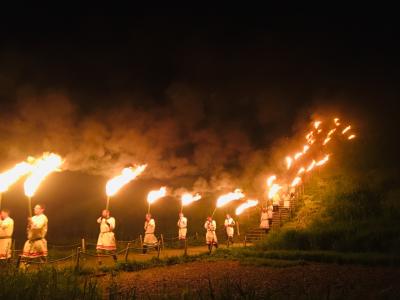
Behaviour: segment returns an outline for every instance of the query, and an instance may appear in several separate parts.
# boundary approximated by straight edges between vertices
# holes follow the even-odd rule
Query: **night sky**
[[[145,210],[145,196],[148,190],[165,185],[208,193],[209,197],[201,204],[187,211],[193,218],[204,219],[216,194],[241,186],[257,197],[262,193],[260,182],[270,168],[275,166],[274,158],[288,139],[296,139],[312,118],[336,115],[353,123],[364,140],[365,147],[376,147],[385,154],[381,164],[396,168],[398,161],[391,161],[398,153],[399,49],[397,20],[390,15],[378,14],[362,14],[305,16],[299,13],[288,16],[274,11],[260,11],[256,14],[211,12],[203,15],[171,9],[167,11],[136,10],[132,16],[58,15],[45,10],[2,17],[0,24],[0,168],[4,170],[31,155],[39,155],[45,151],[54,151],[66,158],[64,172],[52,175],[37,192],[34,202],[45,202],[50,223],[49,238],[60,241],[64,233],[70,240],[83,235],[95,237],[97,230],[96,218],[105,202],[104,189],[105,182],[127,164],[148,163],[149,167],[142,177],[122,190],[112,204],[120,236],[127,238],[140,232]],[[10,208],[16,220],[17,239],[23,239],[27,207],[20,182],[4,195],[3,205]],[[168,198],[154,210],[164,228],[175,225],[179,200]]]

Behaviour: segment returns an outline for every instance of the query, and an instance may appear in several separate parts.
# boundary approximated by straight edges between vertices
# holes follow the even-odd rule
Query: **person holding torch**
[[[144,227],[145,233],[143,248],[143,254],[147,254],[147,248],[150,247],[158,247],[158,240],[156,237],[154,233],[156,224],[150,213],[147,213],[146,215]]]
[[[182,244],[185,242],[187,233],[187,219],[182,212],[179,213],[179,218],[177,223],[178,229],[178,238],[181,244],[181,247],[185,246]]]
[[[97,219],[97,223],[100,224],[100,231],[97,243],[96,249],[98,254],[111,254],[115,262],[117,261],[117,256],[115,252],[116,250],[116,242],[115,238],[114,231],[116,225],[115,218],[110,216],[110,211],[105,208],[102,212],[102,216]],[[99,265],[102,263],[99,255],[98,260]]]
[[[5,260],[11,258],[12,234],[13,235],[14,222],[12,218],[9,217],[9,211],[6,209],[2,209],[0,213],[0,260]]]
[[[216,221],[211,218],[213,217],[209,216],[206,221],[204,225],[204,227],[206,230],[206,243],[208,247],[210,255],[212,251],[212,248],[214,245],[217,250],[218,246],[218,242],[216,232]]]
[[[233,245],[234,229],[234,227],[236,224],[234,220],[230,215],[231,214],[227,214],[226,217],[224,224],[226,231],[227,237],[228,247],[230,243],[231,244]]]

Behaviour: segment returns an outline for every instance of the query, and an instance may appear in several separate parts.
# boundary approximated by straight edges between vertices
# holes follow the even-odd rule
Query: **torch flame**
[[[320,121],[315,121],[314,124],[314,128],[317,129],[318,129],[320,125],[322,122]]]
[[[277,177],[274,175],[270,176],[267,180],[267,186],[270,187],[271,187],[272,183],[276,180]]]
[[[236,189],[235,191],[221,196],[217,199],[217,203],[216,206],[219,207],[223,206],[232,201],[239,200],[245,197],[245,196],[240,189]]]
[[[247,202],[243,203],[237,207],[235,211],[236,215],[240,215],[241,214],[247,209],[255,206],[258,205],[259,201],[257,200],[247,200]]]
[[[182,206],[185,206],[191,204],[193,202],[197,201],[201,199],[201,195],[197,193],[194,195],[193,195],[189,193],[185,193],[181,196],[181,200]]]
[[[326,145],[331,139],[332,138],[328,137],[324,140],[323,145]]]
[[[317,134],[318,132],[318,134],[322,132],[322,129],[318,129]]]
[[[314,165],[319,166],[320,166],[326,163],[329,159],[329,155],[326,155],[323,159],[315,163],[317,164]]]
[[[294,187],[298,185],[301,181],[301,177],[295,177],[291,184],[291,187]]]
[[[336,130],[336,128],[333,129],[328,132],[327,138],[328,137],[330,137]]]
[[[351,127],[350,125],[346,127],[342,132],[342,134],[345,134],[349,129],[350,131]]]
[[[349,140],[353,139],[357,136],[353,134],[349,136],[348,139]]]
[[[334,118],[334,122],[336,126],[339,126],[340,125],[339,118]]]
[[[32,169],[32,165],[26,162],[23,162],[16,164],[13,168],[0,174],[0,193],[3,193],[7,191],[11,185],[15,183],[22,177],[28,174]]]
[[[131,167],[125,168],[122,170],[121,174],[109,180],[106,185],[106,194],[110,197],[115,195],[122,187],[128,183],[133,180],[143,172],[147,166],[148,165],[141,165],[135,168]]]
[[[294,157],[295,160],[299,159],[303,154],[302,152],[299,152],[295,154]]]
[[[53,153],[46,153],[33,165],[33,169],[30,176],[26,180],[24,183],[24,189],[26,197],[33,197],[33,196],[41,183],[49,174],[59,169],[63,162],[62,158],[58,155]]]
[[[282,187],[278,184],[273,184],[270,189],[268,195],[269,199],[272,199],[278,192],[281,188]]]
[[[306,172],[307,172],[311,171],[314,167],[316,163],[316,162],[314,159],[311,164],[310,164],[306,170]]]
[[[157,200],[166,196],[166,187],[162,187],[158,190],[154,190],[149,192],[147,198],[147,202],[150,204],[152,204],[157,201]]]
[[[301,175],[302,174],[306,171],[304,167],[302,167],[298,170],[297,175]]]
[[[291,169],[290,168],[292,164],[292,158],[289,156],[287,156],[286,159],[287,169]]]
[[[303,148],[303,154],[304,154],[309,150],[310,146],[306,145],[304,145]]]

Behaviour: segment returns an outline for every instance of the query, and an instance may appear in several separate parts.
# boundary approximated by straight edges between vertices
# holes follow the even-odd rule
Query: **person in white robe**
[[[114,232],[116,225],[115,217],[111,217],[109,210],[103,209],[101,217],[97,218],[97,222],[100,226],[100,231],[96,247],[97,253],[101,255],[101,254],[112,255],[115,262],[117,260],[116,251],[117,247],[116,246],[116,241]],[[99,264],[101,264],[101,258],[99,255],[98,260]]]
[[[158,244],[158,240],[154,233],[155,233],[155,229],[156,225],[155,221],[152,217],[151,214],[146,214],[146,216],[144,226],[145,233],[143,245],[143,253],[145,254],[147,251],[148,247],[155,247],[157,250]]]
[[[9,210],[5,209],[2,209],[0,213],[0,260],[4,260],[9,259],[11,258],[12,246],[12,238],[14,226],[14,222],[13,220],[9,215]]]
[[[183,246],[182,243],[184,243],[186,239],[187,231],[187,219],[182,212],[180,213],[179,214],[179,218],[177,223],[178,229],[178,238],[181,243],[181,247]]]
[[[260,228],[265,230],[266,233],[268,233],[270,226],[269,221],[269,217],[267,208],[264,207],[262,210],[261,214],[260,223]]]
[[[228,214],[227,214],[225,219],[224,224],[226,231],[228,242],[228,247],[229,245],[229,244],[233,244],[234,231],[234,227],[236,224],[233,218]]]
[[[206,230],[206,243],[208,247],[210,254],[212,250],[213,245],[216,248],[218,248],[218,242],[216,232],[216,221],[211,218],[213,217],[209,216],[206,221],[204,225],[204,227]]]

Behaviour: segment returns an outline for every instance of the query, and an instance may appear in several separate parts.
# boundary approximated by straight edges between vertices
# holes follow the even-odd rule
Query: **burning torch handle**
[[[31,198],[32,197],[28,197],[28,202],[29,216],[31,219],[32,215],[32,206],[31,201],[32,203]]]
[[[108,195],[106,205],[106,210],[110,209],[109,208],[110,197]]]
[[[0,210],[2,207],[2,193],[0,193]]]
[[[216,206],[211,216],[212,219],[216,211],[217,207]]]
[[[239,237],[240,235],[240,226],[238,220],[236,223],[237,229],[237,233]]]
[[[147,214],[150,214],[151,205],[149,201],[148,205],[148,209]]]

